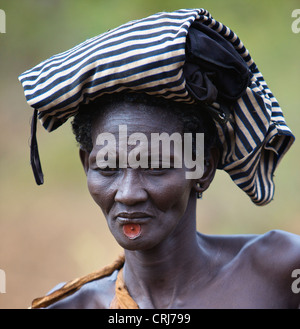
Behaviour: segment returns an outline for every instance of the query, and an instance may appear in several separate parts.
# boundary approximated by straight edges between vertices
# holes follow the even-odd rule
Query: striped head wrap
[[[88,40],[69,50],[52,57],[20,75],[19,79],[23,86],[27,103],[35,109],[32,124],[31,162],[37,183],[42,184],[43,178],[37,150],[36,133],[36,122],[38,117],[43,126],[50,132],[62,125],[68,118],[76,114],[81,106],[89,103],[103,95],[121,92],[141,92],[179,102],[191,103],[199,103],[199,109],[204,109],[210,112],[216,123],[223,151],[217,168],[226,171],[240,188],[247,193],[253,202],[258,205],[264,205],[272,200],[274,192],[273,174],[279,162],[294,140],[294,136],[286,124],[280,107],[246,48],[234,32],[224,25],[213,19],[209,12],[203,9],[184,9],[169,13],[159,13],[140,20],[133,21]]]

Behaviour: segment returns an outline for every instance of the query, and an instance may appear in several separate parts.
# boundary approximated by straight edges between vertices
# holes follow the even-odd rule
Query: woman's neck
[[[172,235],[151,250],[133,251],[126,250],[125,254],[124,279],[130,293],[140,307],[151,308],[164,308],[175,307],[181,299],[184,304],[185,295],[189,293],[187,288],[191,282],[195,283],[201,277],[201,273],[205,273],[208,260],[208,257],[202,247],[196,232],[196,221],[192,214],[185,214],[185,217]]]

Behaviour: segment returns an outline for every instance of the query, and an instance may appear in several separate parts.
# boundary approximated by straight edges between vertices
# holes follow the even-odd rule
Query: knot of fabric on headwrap
[[[196,21],[191,26],[187,35],[186,50],[186,61],[183,70],[189,92],[198,101],[210,104],[218,101],[229,102],[235,101],[243,95],[250,82],[250,75],[248,66],[242,58],[236,51],[232,44],[215,31],[203,24]]]
[[[70,117],[76,114],[81,106],[92,102],[103,95],[121,92],[140,92],[174,101],[199,104],[199,111],[208,111],[215,120],[222,148],[218,168],[227,171],[233,181],[258,205],[268,204],[273,198],[274,192],[273,174],[278,164],[293,143],[295,138],[286,123],[280,107],[246,48],[234,32],[221,23],[213,19],[209,12],[204,9],[182,9],[171,13],[160,13],[126,24],[88,40],[69,50],[54,56],[20,75],[19,79],[22,83],[28,104],[34,108],[43,125],[48,131],[52,131],[60,126]],[[38,184],[42,182],[42,174],[38,156],[36,139],[32,137],[33,163]]]

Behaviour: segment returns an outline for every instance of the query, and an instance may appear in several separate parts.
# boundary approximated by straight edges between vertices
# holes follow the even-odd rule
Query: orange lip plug
[[[134,239],[138,237],[141,233],[141,228],[140,224],[128,223],[123,225],[123,231],[124,235],[130,239]]]

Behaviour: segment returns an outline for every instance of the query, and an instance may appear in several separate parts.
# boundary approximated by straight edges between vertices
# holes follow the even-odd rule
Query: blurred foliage
[[[45,186],[36,187],[29,164],[29,141],[31,110],[25,101],[22,89],[17,79],[18,75],[52,55],[63,51],[87,39],[128,21],[141,18],[159,11],[170,11],[182,8],[205,8],[218,20],[236,32],[250,52],[284,111],[287,122],[297,137],[300,130],[300,122],[298,113],[300,65],[300,35],[291,31],[292,11],[300,6],[299,0],[238,0],[184,0],[145,1],[141,0],[63,0],[0,0],[0,8],[6,12],[6,34],[0,34],[0,152],[1,187],[0,192],[0,267],[7,272],[7,293],[0,296],[0,308],[27,307],[32,298],[44,293],[61,280],[67,280],[86,273],[111,261],[120,250],[110,236],[103,217],[88,195],[84,174],[79,161],[77,148],[69,124],[50,134],[39,127],[38,136],[42,164],[45,175]],[[300,205],[299,201],[300,179],[298,171],[300,156],[298,144],[296,142],[278,168],[275,175],[276,189],[274,202],[264,207],[257,207],[232,183],[226,174],[219,172],[210,189],[205,194],[198,207],[198,229],[209,234],[261,233],[274,228],[286,229],[300,235]]]

